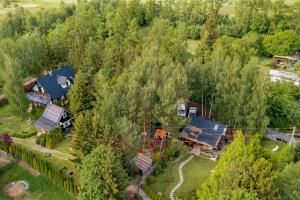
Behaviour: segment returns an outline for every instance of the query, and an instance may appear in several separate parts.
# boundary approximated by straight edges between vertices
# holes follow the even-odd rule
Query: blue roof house
[[[34,85],[29,93],[27,93],[27,98],[30,100],[39,104],[48,104],[50,101],[55,100],[60,100],[64,101],[66,99],[66,95],[69,91],[71,85],[74,83],[75,73],[73,69],[67,65],[64,65],[53,71],[51,71],[45,75],[37,79],[35,85]]]

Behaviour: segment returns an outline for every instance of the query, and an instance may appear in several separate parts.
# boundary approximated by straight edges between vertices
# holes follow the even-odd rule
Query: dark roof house
[[[62,96],[68,93],[70,87],[69,87],[74,81],[75,73],[73,69],[66,65],[63,66],[54,71],[50,72],[46,75],[37,79],[37,83],[42,87],[44,91],[48,93],[48,94],[53,100],[58,99]]]
[[[213,121],[209,120],[199,117],[192,117],[190,121],[189,125],[185,126],[182,132],[181,137],[190,141],[207,146],[213,149],[217,148],[218,145],[221,139],[225,134],[227,129],[227,125],[220,124]]]
[[[47,104],[46,108],[43,113],[41,117],[35,122],[35,125],[38,131],[38,133],[47,132],[51,131],[52,130],[58,126],[61,125],[64,127],[62,128],[66,128],[71,125],[71,119],[68,112],[63,108],[53,104],[48,103],[50,104]]]

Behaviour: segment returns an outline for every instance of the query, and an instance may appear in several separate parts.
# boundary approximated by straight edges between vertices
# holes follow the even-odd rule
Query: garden
[[[182,186],[176,191],[175,196],[178,196],[182,198],[191,197],[196,191],[208,178],[210,174],[214,167],[217,163],[206,158],[202,157],[194,157],[189,163],[184,166],[183,171],[184,181]],[[179,179],[178,168],[182,161],[183,161],[190,155],[186,155],[176,162],[169,165],[160,175],[156,177],[152,176],[148,178],[148,186],[150,190],[154,192],[160,196],[161,194],[162,199],[168,199],[170,192],[174,186],[178,183]]]
[[[16,181],[22,180],[28,183],[28,189],[17,198],[40,200],[44,199],[51,200],[55,200],[59,199],[64,200],[69,200],[76,199],[70,193],[66,191],[62,188],[56,185],[47,177],[42,175],[38,176],[34,176],[29,173],[22,168],[15,164],[10,168],[5,171],[5,173],[0,174],[0,199],[7,200],[12,199],[4,195],[3,189],[9,184]]]

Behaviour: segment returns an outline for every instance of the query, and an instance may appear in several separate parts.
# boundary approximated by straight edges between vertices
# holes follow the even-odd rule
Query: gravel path
[[[182,183],[183,185],[184,179],[182,169],[189,161],[191,161],[194,156],[195,155],[191,155],[190,157],[181,163],[178,170],[180,179],[176,186],[171,190],[170,194],[170,198],[171,200],[175,200],[174,198],[174,194],[179,187],[181,187]]]

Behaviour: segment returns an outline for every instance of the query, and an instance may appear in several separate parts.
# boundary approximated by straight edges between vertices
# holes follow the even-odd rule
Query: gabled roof
[[[39,78],[37,81],[39,85],[41,85],[45,91],[46,92],[50,95],[52,99],[57,99],[64,95],[69,91],[69,87],[64,87],[66,88],[61,87],[61,84],[64,80],[64,82],[68,79],[72,82],[73,82],[75,75],[75,73],[73,69],[66,65],[64,65],[56,70],[51,72],[44,76]]]
[[[60,107],[53,104],[47,104],[46,108],[41,117],[35,122],[35,126],[38,128],[41,128],[45,130],[49,131],[53,129],[57,126],[60,121],[64,111],[64,109]]]
[[[134,159],[134,160],[136,167],[144,172],[151,168],[153,163],[153,160],[149,157],[143,154],[139,153]]]
[[[183,137],[199,143],[206,144],[214,148],[217,147],[221,137],[224,135],[227,129],[227,126],[222,124],[217,123],[213,121],[209,120],[199,117],[192,117],[189,124],[183,129],[183,133],[180,135]]]

